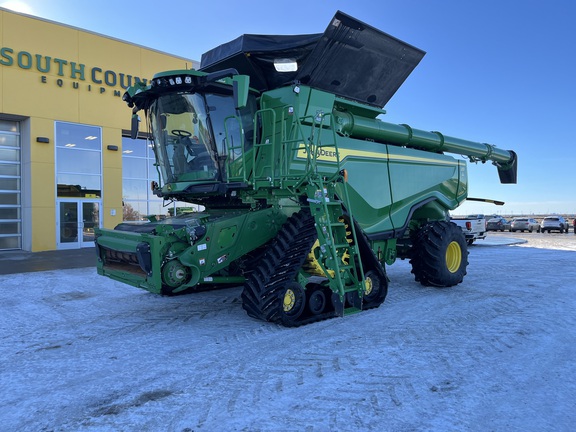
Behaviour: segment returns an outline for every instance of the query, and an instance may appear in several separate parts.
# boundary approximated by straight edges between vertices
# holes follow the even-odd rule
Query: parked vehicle
[[[568,221],[561,216],[548,216],[543,219],[541,226],[541,231],[544,232],[558,231],[561,233],[568,232],[569,228]]]
[[[500,231],[502,232],[510,229],[510,224],[505,218],[501,217],[495,217],[489,219],[486,224],[486,231]]]
[[[532,218],[514,218],[511,223],[510,230],[512,232],[519,231],[523,232],[525,231],[534,232],[532,231],[540,232],[541,228],[540,224],[536,220]]]
[[[476,239],[484,239],[486,236],[486,217],[482,214],[474,214],[472,215],[468,215],[465,217],[451,217],[451,221],[456,224],[461,228],[465,235],[468,245],[472,245]]]

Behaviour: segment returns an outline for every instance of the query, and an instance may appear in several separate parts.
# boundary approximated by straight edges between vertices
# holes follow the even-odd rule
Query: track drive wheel
[[[465,237],[460,227],[451,222],[443,221],[436,221],[425,225],[413,235],[412,256],[410,261],[415,280],[426,286],[449,287],[461,283],[466,273],[468,252]]]

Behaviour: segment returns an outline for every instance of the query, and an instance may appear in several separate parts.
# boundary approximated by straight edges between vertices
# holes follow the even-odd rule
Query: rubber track
[[[283,302],[280,293],[286,283],[294,281],[317,237],[314,220],[308,209],[304,209],[288,218],[276,237],[271,241],[264,255],[253,272],[248,275],[242,294],[243,307],[250,316],[256,319],[282,324],[289,327],[296,327],[336,316],[334,312],[328,312],[317,315],[307,315],[305,310],[299,320],[291,321],[285,320],[282,313]]]
[[[379,261],[376,255],[370,246],[368,239],[356,222],[354,222],[357,235],[358,244],[360,255],[364,269],[365,275],[367,271],[372,270],[378,274],[380,278],[380,282],[383,286],[382,291],[378,297],[369,302],[364,299],[362,306],[362,310],[367,310],[377,308],[384,302],[388,292],[388,280],[384,266]]]

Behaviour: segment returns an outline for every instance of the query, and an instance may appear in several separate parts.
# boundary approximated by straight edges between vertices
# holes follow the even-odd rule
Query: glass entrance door
[[[57,245],[58,249],[73,249],[94,246],[94,228],[101,227],[100,218],[100,201],[72,200],[59,200],[58,204],[57,225]]]

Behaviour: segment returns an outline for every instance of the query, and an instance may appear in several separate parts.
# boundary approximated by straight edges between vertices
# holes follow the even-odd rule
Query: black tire
[[[466,273],[468,252],[465,237],[460,227],[451,222],[443,221],[437,221],[422,226],[412,237],[412,255],[410,261],[415,279],[425,286],[448,287],[461,283]]]
[[[307,289],[307,304],[309,312],[313,315],[318,315],[324,312],[328,303],[326,294],[323,288],[315,288],[311,289]]]

